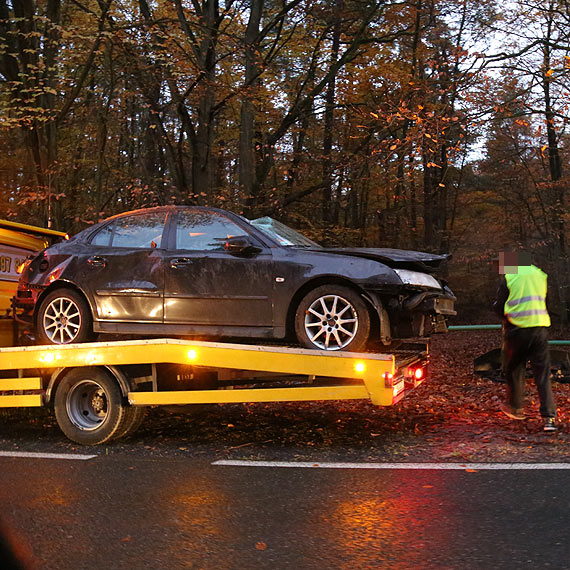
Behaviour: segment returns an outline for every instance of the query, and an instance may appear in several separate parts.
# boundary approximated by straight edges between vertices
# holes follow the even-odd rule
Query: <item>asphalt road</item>
[[[569,470],[537,470],[340,469],[222,466],[194,457],[126,457],[103,454],[99,448],[97,457],[89,460],[0,457],[0,515],[20,546],[27,544],[38,568],[59,570],[124,569],[337,569],[380,568],[494,569],[545,568],[565,569],[570,567],[570,527]]]

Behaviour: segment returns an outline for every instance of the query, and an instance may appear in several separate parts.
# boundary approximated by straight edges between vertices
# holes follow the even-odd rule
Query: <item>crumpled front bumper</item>
[[[447,332],[447,321],[449,317],[456,315],[455,304],[456,298],[448,288],[442,291],[425,291],[415,293],[404,300],[394,316],[393,322],[394,328],[392,332],[394,338],[425,337],[432,334]]]
[[[454,307],[456,298],[450,291],[443,294],[436,292],[425,291],[417,294],[407,299],[403,305],[404,310],[410,312],[431,313],[436,315],[453,316],[457,314]]]

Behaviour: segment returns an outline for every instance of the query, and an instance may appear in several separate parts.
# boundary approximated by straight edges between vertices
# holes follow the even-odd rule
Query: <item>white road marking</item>
[[[97,455],[66,454],[45,453],[35,452],[18,452],[0,451],[0,457],[34,458],[37,459],[55,459],[78,460],[89,460],[98,457]]]
[[[344,469],[396,469],[419,470],[423,469],[442,470],[560,470],[570,470],[570,463],[365,463],[321,462],[296,462],[262,461],[219,460],[212,463],[212,465],[229,466],[258,467],[299,468]]]

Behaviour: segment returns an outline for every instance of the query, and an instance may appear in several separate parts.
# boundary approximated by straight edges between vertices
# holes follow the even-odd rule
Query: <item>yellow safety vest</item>
[[[549,327],[551,323],[546,305],[547,283],[547,275],[537,267],[532,266],[520,266],[516,268],[517,273],[506,273],[505,277],[509,293],[504,309],[504,313],[509,322],[519,328],[540,327]]]

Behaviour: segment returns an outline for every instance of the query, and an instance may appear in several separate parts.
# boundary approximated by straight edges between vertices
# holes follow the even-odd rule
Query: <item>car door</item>
[[[173,250],[167,252],[165,263],[165,323],[183,323],[195,325],[265,327],[273,325],[273,264],[271,250],[251,237],[259,247],[255,252],[230,253],[225,247],[228,238],[244,235],[246,230],[219,212],[197,208],[178,210]]]
[[[86,289],[96,308],[96,318],[101,321],[116,322],[163,323],[163,313],[164,274],[162,240],[167,213],[163,210],[115,218],[113,222],[102,228],[92,237],[88,255],[83,258],[83,280],[86,284]]]

